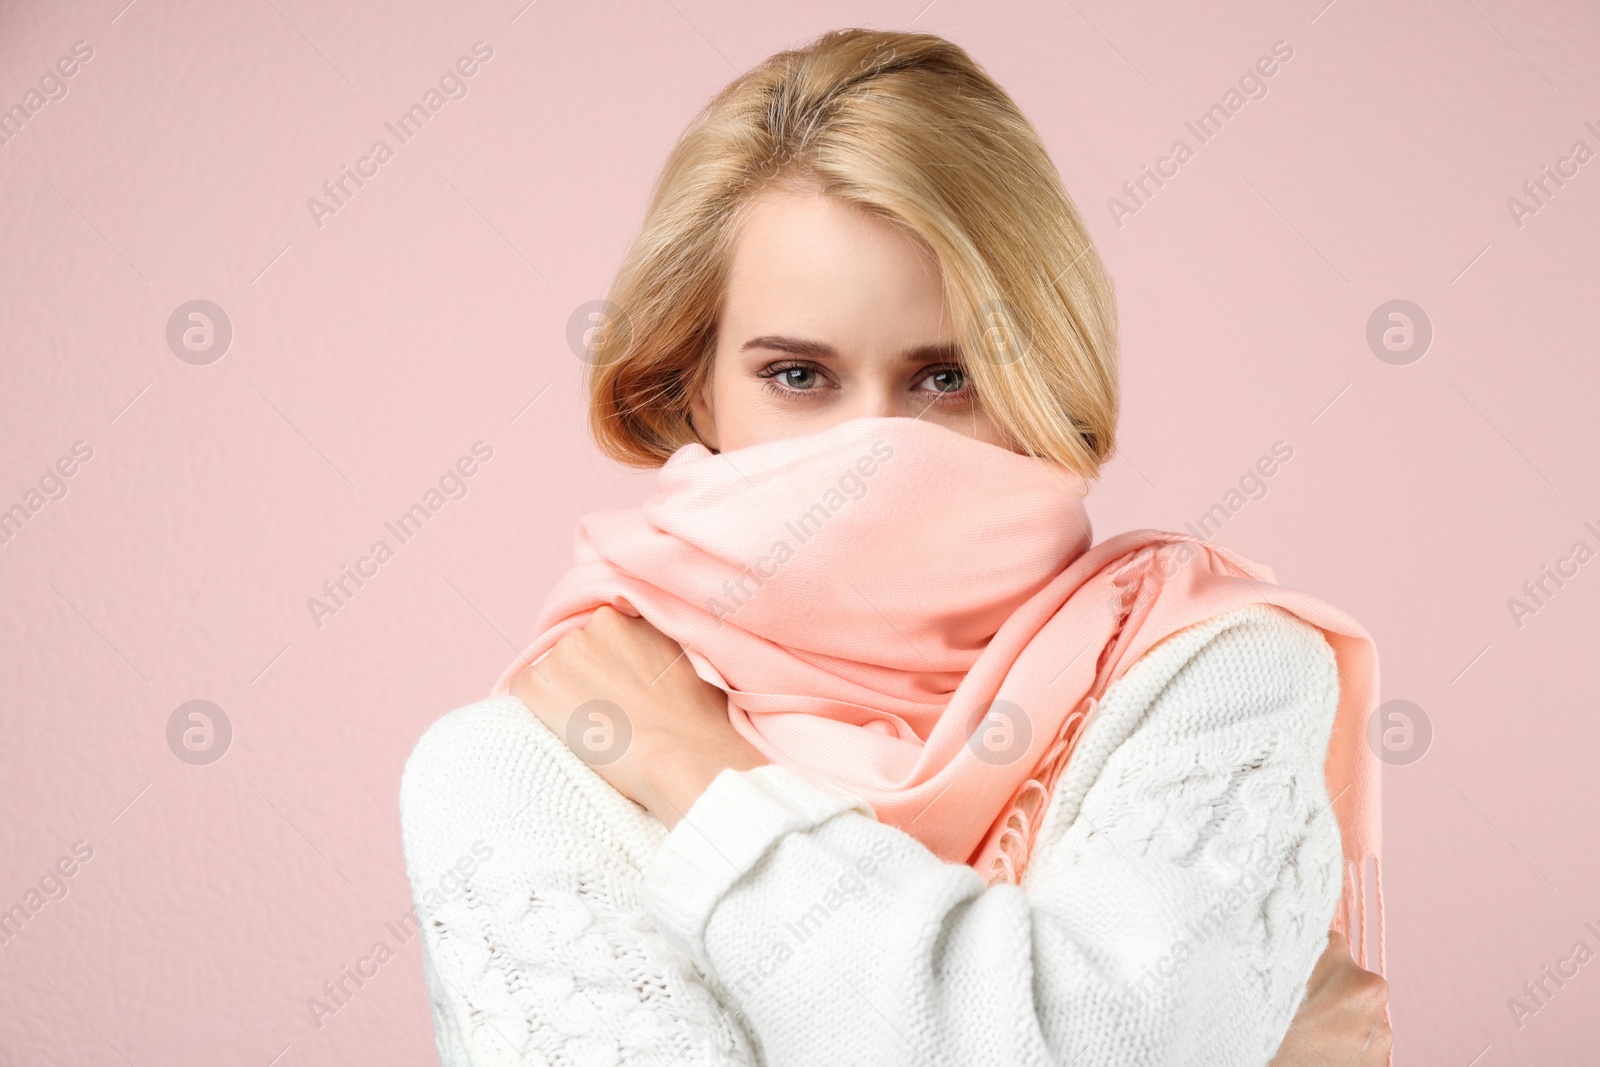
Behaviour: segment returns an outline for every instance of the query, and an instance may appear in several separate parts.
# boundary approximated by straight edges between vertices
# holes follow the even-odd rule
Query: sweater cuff
[[[851,809],[875,819],[875,812],[866,801],[830,784],[804,777],[787,766],[768,764],[747,770],[722,769],[642,867],[644,903],[661,933],[688,955],[706,976],[712,972],[704,947],[705,928],[718,902],[783,836],[794,831],[805,831]]]

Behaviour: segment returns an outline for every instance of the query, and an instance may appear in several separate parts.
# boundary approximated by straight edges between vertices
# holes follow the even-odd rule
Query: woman
[[[1343,937],[1325,934],[1340,896],[1339,834],[1322,774],[1340,682],[1334,654],[1318,628],[1271,604],[1250,604],[1186,626],[1148,650],[1104,692],[1020,852],[989,854],[1027,867],[1018,884],[994,885],[885,822],[860,797],[775,762],[734,724],[717,669],[643,617],[600,606],[506,670],[491,698],[448,714],[419,741],[402,782],[402,817],[441,1055],[446,1063],[774,1063],[1385,1064],[1391,1043],[1383,978],[1355,966]],[[844,30],[770,59],[719,93],[673,151],[611,296],[620,310],[592,350],[590,426],[606,453],[625,462],[684,471],[865,441],[874,433],[990,463],[993,448],[1048,459],[1088,481],[1112,452],[1118,404],[1112,287],[1039,140],[1007,96],[955,45],[930,35]],[[1218,878],[1219,856],[1275,854],[1244,894]],[[762,611],[764,589],[731,591],[717,612]],[[919,530],[881,530],[911,551]],[[1176,964],[1160,950],[1185,941]]]

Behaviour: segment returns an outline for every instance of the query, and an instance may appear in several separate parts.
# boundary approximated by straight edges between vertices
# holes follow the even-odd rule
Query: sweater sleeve
[[[1252,605],[1191,626],[1157,645],[1107,692],[1056,787],[1022,884],[988,886],[973,868],[940,860],[908,834],[875,820],[869,805],[776,765],[719,774],[644,867],[644,900],[658,928],[699,966],[756,1040],[769,1067],[843,1062],[923,1066],[951,1064],[1263,1065],[1279,1047],[1323,948],[1341,887],[1340,837],[1322,774],[1339,688],[1334,652],[1316,628],[1274,606]]]

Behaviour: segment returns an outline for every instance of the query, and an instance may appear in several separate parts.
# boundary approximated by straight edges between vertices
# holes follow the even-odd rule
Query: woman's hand
[[[509,690],[618,792],[643,806],[669,829],[724,768],[749,769],[770,762],[735,730],[728,719],[726,693],[696,675],[681,646],[646,620],[601,605],[582,626],[565,632],[538,664],[531,664],[514,676]]]
[[[1388,998],[1388,984],[1382,976],[1362,968],[1353,961],[1346,937],[1331,930],[1327,947],[1317,963],[1308,982],[1308,993],[1280,1048],[1267,1067],[1384,1067],[1388,1062],[1394,1039],[1384,1013]]]

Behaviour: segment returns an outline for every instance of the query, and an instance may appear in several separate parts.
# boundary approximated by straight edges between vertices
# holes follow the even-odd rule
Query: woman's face
[[[735,244],[712,366],[705,388],[690,398],[694,426],[706,445],[720,452],[821,430],[860,416],[902,416],[926,419],[1001,447],[1011,447],[983,411],[960,364],[955,331],[946,312],[937,260],[926,246],[869,213],[822,196],[770,189],[759,194]]]

